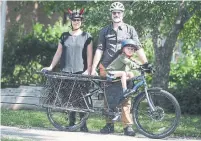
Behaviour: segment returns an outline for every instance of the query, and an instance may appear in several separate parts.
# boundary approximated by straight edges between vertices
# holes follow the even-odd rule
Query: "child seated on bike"
[[[131,58],[135,52],[135,51],[139,49],[138,44],[139,43],[131,39],[125,39],[127,40],[123,40],[121,44],[121,49],[119,53],[118,53],[116,58],[110,63],[106,69],[107,75],[106,74],[108,82],[109,81],[113,81],[111,80],[118,78],[116,77],[120,77],[121,79],[122,86],[123,90],[123,94],[125,94],[129,92],[129,91],[127,88],[127,79],[130,78],[134,77],[134,75],[132,71],[130,70],[137,68],[138,68],[139,64],[138,66],[137,63],[135,61],[131,60]]]

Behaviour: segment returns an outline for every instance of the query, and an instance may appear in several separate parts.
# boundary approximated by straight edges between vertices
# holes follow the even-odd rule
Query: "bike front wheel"
[[[133,118],[139,132],[147,137],[157,139],[166,137],[173,133],[176,129],[177,125],[178,126],[181,114],[180,106],[174,96],[168,92],[164,90],[155,88],[153,88],[147,91],[150,99],[151,100],[155,108],[154,112],[150,107],[147,100],[145,92],[143,92],[137,96],[134,102],[133,107]]]

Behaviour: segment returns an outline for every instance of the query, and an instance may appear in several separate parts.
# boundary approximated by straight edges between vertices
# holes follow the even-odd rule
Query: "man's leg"
[[[124,134],[130,136],[134,136],[135,134],[135,133],[132,128],[133,122],[133,121],[130,115],[131,105],[131,99],[126,99],[122,105],[122,122],[124,129]]]
[[[101,133],[106,134],[113,133],[114,131],[114,124],[111,119],[106,117],[106,124],[100,131]],[[104,66],[101,64],[99,66],[100,72],[100,76],[105,77],[106,77],[106,74]],[[104,107],[108,107],[106,106],[107,104],[105,98],[104,99]]]

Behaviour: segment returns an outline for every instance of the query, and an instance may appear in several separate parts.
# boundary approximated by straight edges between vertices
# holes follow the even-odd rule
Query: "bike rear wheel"
[[[80,112],[76,112],[75,116],[75,120],[74,125],[70,125],[70,113],[74,111],[64,110],[66,109],[61,109],[49,107],[47,109],[47,113],[48,119],[53,126],[59,130],[64,131],[75,131],[81,127],[82,127],[84,123],[85,123],[88,118],[89,114],[89,112],[84,112],[86,113]],[[81,117],[80,119],[80,113],[84,114],[83,115],[82,119]]]
[[[165,90],[157,89],[151,88],[153,89],[148,90],[148,94],[154,105],[156,110],[152,111],[147,101],[146,97],[145,92],[139,94],[135,101],[133,105],[133,118],[136,125],[140,133],[150,138],[154,138],[156,139],[163,138],[168,136],[174,132],[179,123],[181,112],[180,107],[177,101],[173,95],[166,91]]]
[[[87,111],[86,107],[85,109],[79,108],[81,109],[76,108],[68,109],[57,107],[47,107],[47,115],[48,119],[53,126],[59,130],[64,131],[75,131],[81,127],[82,127],[84,123],[85,123],[89,116],[90,111]],[[85,98],[86,102],[88,106],[88,108],[93,109],[93,105],[91,96],[89,96]],[[73,125],[71,125],[70,120],[70,115],[72,118],[72,114],[76,115],[73,118]],[[71,120],[72,122],[72,119]]]

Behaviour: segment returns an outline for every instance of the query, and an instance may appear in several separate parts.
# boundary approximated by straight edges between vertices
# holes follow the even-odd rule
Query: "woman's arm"
[[[58,45],[58,46],[57,50],[53,58],[51,65],[49,67],[43,68],[43,69],[47,70],[52,71],[52,70],[56,65],[59,61],[61,57],[62,51],[62,46],[60,42]]]
[[[87,67],[88,73],[90,76],[91,72],[92,65],[93,53],[93,43],[91,40],[91,42],[87,47]]]

